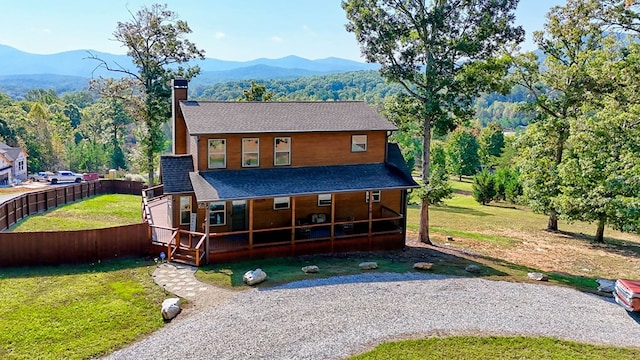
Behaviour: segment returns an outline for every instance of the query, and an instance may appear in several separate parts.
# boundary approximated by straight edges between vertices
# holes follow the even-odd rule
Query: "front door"
[[[246,204],[246,200],[233,200],[232,203],[231,226],[231,231],[240,231],[247,230],[246,217],[246,213],[247,209]]]

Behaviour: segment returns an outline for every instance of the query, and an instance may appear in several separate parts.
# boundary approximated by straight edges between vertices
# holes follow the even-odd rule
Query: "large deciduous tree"
[[[497,83],[495,74],[505,70],[505,64],[493,58],[506,45],[521,42],[524,33],[521,27],[513,27],[514,13],[518,0],[431,0],[344,0],[342,4],[348,19],[347,30],[354,33],[361,46],[361,51],[368,61],[380,64],[380,74],[388,80],[401,84],[405,91],[419,102],[421,108],[416,120],[421,123],[423,136],[422,181],[428,186],[430,174],[430,150],[431,132],[433,128],[449,130],[454,128],[455,119],[466,119],[472,115],[471,102],[478,93]],[[422,197],[419,236],[421,242],[430,243],[428,228],[428,198]]]
[[[114,35],[115,40],[127,47],[127,53],[132,59],[137,69],[135,70],[125,68],[116,64],[110,64],[94,56],[92,58],[101,61],[101,66],[111,71],[123,73],[138,81],[144,101],[144,108],[136,117],[143,126],[141,142],[144,158],[148,172],[150,185],[154,184],[154,171],[157,155],[163,150],[167,148],[165,136],[161,127],[170,118],[170,79],[179,77],[189,80],[200,72],[199,66],[189,66],[188,62],[193,59],[204,59],[204,51],[184,37],[192,31],[186,22],[178,19],[175,13],[167,9],[166,5],[154,4],[149,7],[143,6],[136,14],[132,13],[130,22],[118,22]]]
[[[571,221],[578,220],[597,223],[595,238],[596,242],[604,242],[605,225],[623,231],[640,232],[640,145],[640,46],[637,41],[640,34],[638,7],[631,4],[625,8],[619,3],[606,0],[597,19],[608,30],[625,30],[603,40],[603,49],[595,53],[588,71],[593,78],[604,79],[613,91],[601,94],[592,92],[586,95],[588,100],[582,109],[582,116],[571,123],[571,130],[567,141],[569,145],[565,151],[565,159],[558,169],[561,193],[556,197],[555,202],[563,217]]]
[[[547,230],[558,231],[558,210],[553,199],[560,194],[558,168],[563,161],[563,156],[570,131],[570,124],[580,116],[582,107],[591,95],[610,91],[608,83],[592,76],[589,72],[594,57],[601,48],[604,35],[602,24],[596,21],[601,8],[599,0],[568,0],[566,5],[553,7],[547,15],[544,31],[534,32],[534,41],[545,56],[542,62],[535,53],[524,54],[516,58],[514,76],[515,81],[527,89],[532,99],[530,106],[537,114],[533,125],[528,127],[524,136],[520,141],[523,154],[520,164],[524,194],[533,210],[549,215]]]

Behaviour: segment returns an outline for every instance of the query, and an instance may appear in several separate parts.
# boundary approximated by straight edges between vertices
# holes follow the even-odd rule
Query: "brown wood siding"
[[[273,199],[259,199],[254,201],[254,229],[263,229],[277,227],[291,226],[291,208],[274,210],[273,207]],[[291,206],[291,199],[290,204]]]
[[[197,168],[202,171],[210,170],[208,166],[208,139],[226,139],[226,169],[233,170],[242,169],[242,138],[260,138],[260,168],[274,168],[274,137],[291,137],[291,165],[296,167],[351,164],[376,163],[384,162],[386,150],[386,131],[371,131],[367,132],[342,133],[324,133],[266,134],[252,134],[234,135],[226,134],[211,136],[202,136],[198,145],[198,156],[193,156],[197,158]],[[351,152],[351,135],[367,135],[367,152]]]
[[[286,227],[291,225],[291,209],[273,210],[273,199],[254,199],[254,230],[278,227]],[[335,194],[335,218],[336,222],[348,220],[351,216],[357,220],[368,220],[368,205],[366,201],[366,192],[343,193]],[[311,215],[316,214],[325,214],[327,223],[331,218],[331,206],[318,206],[318,195],[308,195],[295,197],[296,219],[302,223],[309,222]],[[381,194],[381,201],[372,203],[373,218],[380,218],[382,205],[398,213],[402,213],[402,190],[383,190]],[[179,196],[192,196],[192,211],[197,210],[198,225],[195,231],[203,231],[202,225],[206,214],[205,209],[199,209],[194,194],[186,194],[182,195],[173,195],[172,213],[173,226],[189,231],[189,225],[180,225]],[[210,233],[230,231],[231,211],[231,202],[226,202],[226,224],[219,226],[210,226]],[[294,199],[290,198],[290,208]],[[249,205],[247,200],[247,210]],[[247,222],[249,216],[247,212]]]
[[[290,199],[290,209],[273,210],[273,199],[254,199],[254,230],[282,227],[287,227],[291,225],[291,206],[293,206],[293,198]],[[368,205],[365,200],[367,193],[363,192],[343,193],[335,194],[335,218],[336,222],[345,221],[352,217],[358,220],[368,220]],[[327,223],[331,221],[331,206],[318,206],[318,195],[307,195],[295,197],[295,214],[296,220],[302,223],[308,223],[312,214],[325,214]],[[402,190],[386,190],[381,192],[381,202],[373,202],[373,218],[381,217],[382,205],[400,214],[403,207],[401,203],[402,195]],[[209,227],[211,233],[230,231],[231,213],[231,202],[226,202],[226,225]],[[173,212],[174,226],[189,231],[189,225],[179,225],[179,195],[174,195],[173,200]],[[196,231],[203,231],[201,226],[205,218],[205,209],[197,209],[198,217],[198,226]],[[196,199],[192,196],[192,208],[197,208]],[[247,212],[247,222],[249,216]],[[247,210],[249,205],[247,201]]]

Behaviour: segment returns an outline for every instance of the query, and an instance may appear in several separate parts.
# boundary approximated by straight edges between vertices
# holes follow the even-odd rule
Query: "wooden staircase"
[[[166,247],[166,260],[195,266],[199,266],[204,263],[206,252],[206,234],[199,232],[193,232],[154,223],[154,216],[152,216],[152,206],[154,209],[155,218],[167,225],[167,224],[161,220],[166,219],[166,197],[163,193],[163,187],[160,185],[142,191],[142,200],[143,220],[149,224],[150,228],[150,239],[153,244]],[[158,214],[158,210],[165,210],[161,211]]]
[[[206,238],[206,234],[197,232],[192,232],[179,229],[174,229],[174,235],[171,240],[167,245],[167,260],[169,261],[196,266],[200,266],[203,262],[206,252],[204,248]]]

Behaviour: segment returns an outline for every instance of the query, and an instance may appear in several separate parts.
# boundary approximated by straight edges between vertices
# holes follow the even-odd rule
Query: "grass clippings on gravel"
[[[163,322],[159,309],[162,301],[166,295],[162,289],[154,284],[150,275],[156,264],[133,260],[120,260],[90,265],[6,269],[0,269],[0,297],[4,305],[0,308],[0,359],[85,359],[107,354],[161,327]]]

